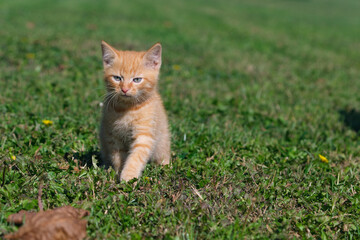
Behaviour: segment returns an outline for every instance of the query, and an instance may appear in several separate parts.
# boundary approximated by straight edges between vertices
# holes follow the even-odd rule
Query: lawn
[[[360,29],[360,2],[356,0],[265,0],[131,1],[84,1],[13,0],[0,2],[0,235],[15,231],[17,227],[6,222],[8,215],[23,210],[39,210],[38,202],[39,188],[44,210],[69,205],[89,211],[87,232],[89,239],[141,239],[145,238],[192,239],[360,239]],[[168,113],[172,138],[172,157],[170,166],[165,167],[149,164],[138,182],[120,183],[114,171],[103,169],[100,164],[98,134],[102,97],[106,93],[102,77],[101,39],[123,50],[146,50],[158,41],[163,44],[163,61],[159,89]],[[327,158],[322,161],[319,154]]]

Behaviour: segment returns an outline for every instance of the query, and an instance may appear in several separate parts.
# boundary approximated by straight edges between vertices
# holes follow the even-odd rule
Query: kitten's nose
[[[123,88],[121,88],[122,92],[125,93],[129,91],[129,89]]]

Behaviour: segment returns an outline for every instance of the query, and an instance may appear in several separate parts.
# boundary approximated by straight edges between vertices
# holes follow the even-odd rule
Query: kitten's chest
[[[152,105],[149,104],[139,109],[135,109],[130,111],[123,112],[119,112],[113,111],[103,112],[103,125],[102,129],[108,133],[105,135],[111,136],[113,142],[122,144],[124,146],[130,146],[134,140],[134,136],[141,132],[147,131],[148,132],[153,132],[155,123]]]
[[[126,114],[122,116],[119,116],[113,120],[112,128],[113,136],[119,140],[123,142],[128,142],[132,140],[132,138],[135,126],[134,117],[129,114]]]

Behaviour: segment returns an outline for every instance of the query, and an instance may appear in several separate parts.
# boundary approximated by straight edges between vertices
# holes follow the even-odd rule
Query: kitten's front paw
[[[163,160],[158,162],[158,164],[163,165],[168,165],[170,163],[169,159],[165,159]]]
[[[137,178],[135,179],[139,178],[139,175],[134,173],[124,172],[122,172],[120,178],[121,182],[123,180],[127,182],[135,178]]]

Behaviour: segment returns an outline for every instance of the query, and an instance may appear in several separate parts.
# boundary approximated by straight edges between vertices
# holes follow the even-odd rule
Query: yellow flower
[[[179,65],[173,65],[172,68],[177,71],[181,70],[181,66]]]
[[[44,119],[43,121],[42,119],[42,123],[47,126],[49,126],[53,124],[53,121]]]
[[[27,53],[26,56],[27,59],[34,59],[35,58],[35,54],[33,53]]]
[[[323,155],[319,154],[319,157],[321,161],[325,163],[329,163],[329,160],[325,157]]]
[[[12,160],[16,160],[16,156],[14,155],[10,155],[10,157]]]

